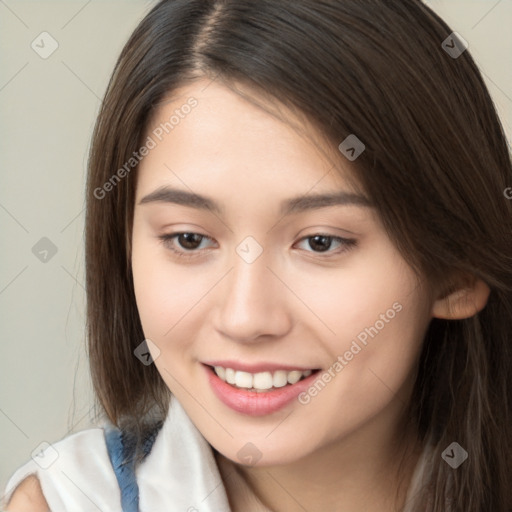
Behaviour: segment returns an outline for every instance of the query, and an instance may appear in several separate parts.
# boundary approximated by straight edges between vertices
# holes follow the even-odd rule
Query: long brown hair
[[[448,291],[453,275],[475,275],[492,289],[486,307],[478,314],[465,320],[432,320],[426,335],[407,416],[417,429],[419,441],[433,440],[434,449],[430,457],[432,472],[424,492],[415,497],[414,511],[444,512],[447,501],[455,510],[505,512],[511,509],[512,420],[512,203],[503,192],[512,185],[512,163],[504,131],[481,75],[468,49],[456,58],[441,47],[452,31],[446,23],[418,0],[162,0],[145,16],[124,47],[110,81],[93,135],[87,185],[86,264],[88,346],[93,383],[101,411],[118,426],[124,417],[139,425],[152,406],[166,415],[170,393],[154,365],[143,365],[132,353],[144,338],[134,296],[130,254],[136,166],[120,181],[111,178],[142,145],[148,121],[160,102],[175,89],[203,75],[243,84],[306,116],[335,147],[352,133],[365,143],[365,150],[352,165],[359,184],[375,205],[389,235],[409,264],[429,283],[446,283]],[[466,462],[455,470],[442,460],[441,453],[455,440],[470,454]]]

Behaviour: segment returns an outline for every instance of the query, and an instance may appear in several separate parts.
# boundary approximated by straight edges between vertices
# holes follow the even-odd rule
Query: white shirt
[[[194,425],[177,399],[171,397],[169,412],[148,456],[136,469],[136,474],[139,491],[139,512],[231,512],[225,488],[211,446]],[[47,447],[37,459],[39,464],[32,459],[16,470],[7,483],[2,504],[5,507],[15,489],[28,475],[36,474],[51,512],[122,512],[119,486],[107,451],[103,425],[75,433]],[[425,468],[425,462],[423,456],[417,465],[407,497],[407,502],[416,490]]]

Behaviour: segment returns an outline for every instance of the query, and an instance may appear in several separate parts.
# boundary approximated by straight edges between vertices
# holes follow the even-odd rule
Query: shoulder
[[[119,497],[119,488],[106,447],[104,427],[93,427],[70,435],[52,444],[48,443],[41,444],[42,448],[12,474],[7,484],[3,498],[7,503],[7,511],[12,512],[60,510],[89,510],[92,496],[101,510],[115,510]]]
[[[36,475],[30,475],[21,482],[16,489],[11,499],[8,504],[8,512],[49,512],[49,507],[43,494],[40,483]]]

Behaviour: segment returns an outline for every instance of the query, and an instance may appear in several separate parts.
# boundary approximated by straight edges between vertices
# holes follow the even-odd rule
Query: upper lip
[[[250,373],[256,373],[268,371],[271,372],[281,370],[290,372],[295,370],[300,371],[314,370],[318,368],[310,367],[304,367],[270,362],[250,363],[246,363],[238,361],[228,360],[216,360],[214,361],[203,361],[203,364],[214,367],[215,366],[220,366],[224,368],[230,368],[236,371],[244,371]]]

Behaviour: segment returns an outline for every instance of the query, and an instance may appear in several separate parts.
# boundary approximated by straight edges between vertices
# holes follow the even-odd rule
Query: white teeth
[[[231,384],[235,384],[235,370],[234,370],[230,368],[226,368],[225,371],[225,379],[227,383]],[[223,378],[219,375],[220,378],[222,379]]]
[[[279,370],[275,372],[274,371],[273,380],[273,386],[276,387],[282,387],[286,385],[288,383],[287,378],[288,372],[287,372],[283,370]]]
[[[292,371],[288,373],[287,379],[289,384],[294,384],[299,381],[302,376],[302,372],[298,371]]]
[[[272,388],[273,384],[273,378],[271,372],[262,372],[254,374],[253,379],[253,387],[257,389],[264,390]]]
[[[229,384],[234,385],[240,388],[249,389],[259,392],[263,392],[273,388],[278,388],[283,387],[288,384],[294,384],[299,381],[303,377],[307,377],[312,374],[312,370],[298,371],[296,370],[288,372],[284,370],[279,370],[272,373],[268,371],[252,374],[248,372],[240,371],[235,371],[234,369],[215,366],[214,370],[218,377]]]
[[[216,373],[221,379],[225,381],[226,379],[226,371],[223,367],[217,366],[214,367]]]
[[[239,387],[249,388],[253,387],[252,382],[253,384],[253,377],[251,373],[240,371],[236,371],[235,376],[235,384]]]

